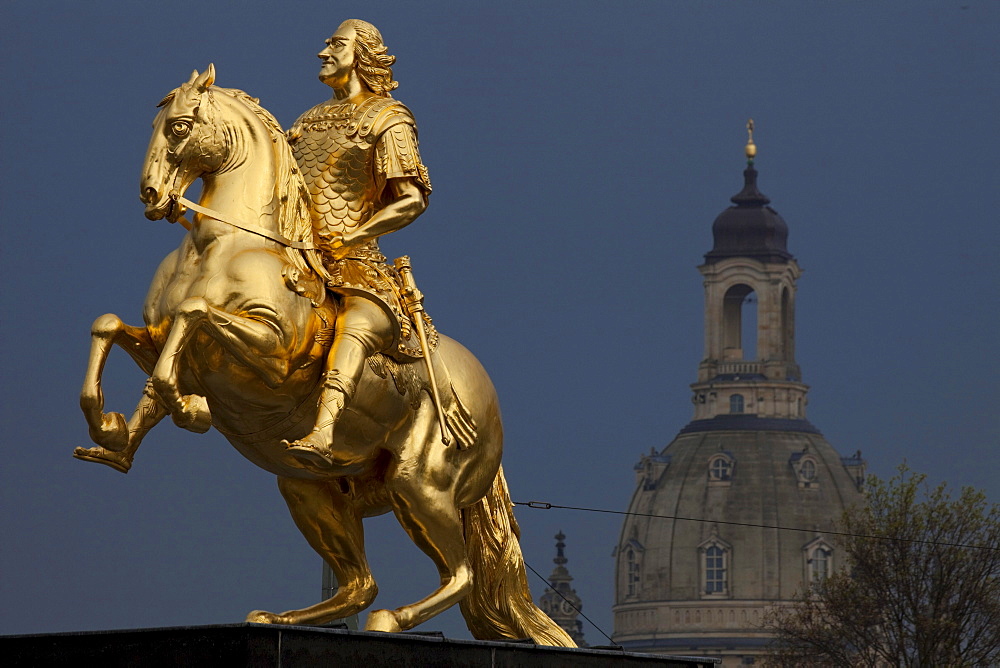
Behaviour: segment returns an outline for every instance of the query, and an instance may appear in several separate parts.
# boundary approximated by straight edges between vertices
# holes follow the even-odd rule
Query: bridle
[[[170,198],[177,204],[234,227],[272,240],[284,246],[300,250],[315,250],[316,246],[310,241],[293,241],[276,232],[271,231],[257,225],[233,219],[228,219],[220,213],[214,210],[195,203],[176,193],[171,193]],[[187,229],[191,229],[190,223],[182,217],[177,220]]]

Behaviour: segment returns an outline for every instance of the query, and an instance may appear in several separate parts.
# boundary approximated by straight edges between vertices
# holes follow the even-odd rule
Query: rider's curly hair
[[[391,97],[390,92],[398,87],[398,82],[394,80],[391,67],[395,63],[396,57],[387,53],[388,50],[378,29],[373,25],[365,21],[357,19],[350,19],[343,22],[342,26],[352,27],[356,32],[355,48],[356,64],[358,75],[372,92],[385,97]]]

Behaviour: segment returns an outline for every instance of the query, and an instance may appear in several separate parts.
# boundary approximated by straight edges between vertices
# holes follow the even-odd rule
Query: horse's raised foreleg
[[[96,319],[92,327],[92,342],[90,356],[80,397],[80,404],[87,420],[91,439],[101,447],[88,449],[76,448],[73,454],[78,458],[105,463],[123,472],[127,472],[132,456],[143,436],[164,415],[153,416],[162,409],[155,407],[155,401],[144,395],[132,419],[127,423],[121,413],[104,413],[104,399],[102,387],[102,374],[111,349],[116,344],[122,347],[146,373],[150,373],[157,359],[157,352],[146,329],[126,325],[114,314],[106,314]]]
[[[449,465],[440,457],[445,447],[440,442],[434,443],[440,436],[433,406],[429,400],[420,407],[410,442],[404,448],[401,458],[409,461],[413,466],[398,466],[387,481],[396,517],[416,545],[433,560],[440,575],[441,585],[428,596],[415,603],[393,610],[374,610],[368,617],[364,630],[392,632],[406,631],[445,611],[466,596],[472,588],[472,570],[467,558],[460,513],[455,504],[454,489],[454,476],[445,474]]]
[[[271,325],[263,314],[258,318],[235,315],[211,306],[205,298],[193,297],[185,300],[177,307],[171,329],[152,374],[154,388],[169,409],[176,425],[203,434],[211,425],[211,417],[207,403],[203,397],[196,395],[181,395],[178,386],[178,362],[192,336],[199,330],[205,332],[224,347],[226,351],[254,371],[268,384],[276,386],[287,376],[288,362],[282,335],[276,326]]]
[[[263,611],[250,612],[247,622],[281,624],[303,624],[316,625],[352,615],[368,607],[378,592],[366,559],[361,515],[350,499],[340,488],[338,481],[321,481],[278,477],[279,488],[298,527],[312,547],[322,556],[336,574],[339,586],[335,596],[307,608],[276,614]]]
[[[151,382],[147,381],[146,387],[132,417],[126,425],[127,441],[124,449],[116,450],[101,446],[94,448],[76,447],[73,454],[78,459],[105,464],[123,473],[127,473],[131,466],[135,453],[138,449],[144,437],[167,413],[162,403],[158,401],[152,388]]]

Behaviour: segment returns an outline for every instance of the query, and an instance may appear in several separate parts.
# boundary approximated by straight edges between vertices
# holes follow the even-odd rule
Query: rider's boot
[[[354,393],[355,383],[352,379],[336,369],[324,372],[323,387],[318,403],[317,419],[313,428],[309,435],[290,444],[286,442],[289,451],[295,458],[303,463],[324,468],[331,468],[335,463],[332,447],[334,427],[346,405]]]

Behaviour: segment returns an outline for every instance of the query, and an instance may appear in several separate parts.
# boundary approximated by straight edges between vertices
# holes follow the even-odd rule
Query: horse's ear
[[[204,72],[199,75],[192,83],[198,88],[200,92],[203,92],[215,82],[215,71],[214,64],[210,63]]]
[[[199,74],[198,70],[193,70],[193,71],[187,83],[189,84],[193,84],[197,79],[199,75]]]

